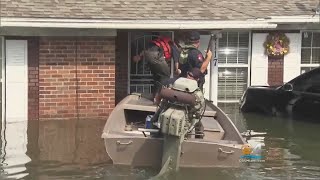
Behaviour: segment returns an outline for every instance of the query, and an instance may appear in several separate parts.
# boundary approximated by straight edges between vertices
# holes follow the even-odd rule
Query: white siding
[[[285,84],[287,82],[294,78],[300,74],[300,70],[301,54],[301,37],[300,33],[288,33],[286,34],[290,41],[290,43],[289,48],[290,46],[289,53],[285,56],[284,57],[284,75],[283,80]]]
[[[257,85],[268,85],[268,58],[266,54],[265,56],[265,48],[264,50],[263,44],[265,41],[268,34],[266,33],[253,33],[252,38],[252,53],[251,72],[251,84],[252,86]]]

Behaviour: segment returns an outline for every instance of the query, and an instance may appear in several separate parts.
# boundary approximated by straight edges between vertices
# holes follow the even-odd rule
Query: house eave
[[[242,29],[276,29],[278,25],[282,25],[313,24],[320,23],[320,19],[319,15],[309,15],[307,16],[270,16],[265,18],[245,20],[117,20],[95,19],[68,19],[46,18],[28,18],[2,17],[0,23],[0,27],[22,27],[45,28],[68,28],[91,29],[174,29]]]
[[[1,18],[1,27],[24,27],[59,28],[84,28],[88,29],[92,28],[97,29],[273,29],[277,27],[277,24],[268,22],[263,20],[255,20],[233,21],[205,21],[183,20],[110,20],[88,19],[64,19],[42,18]]]
[[[310,23],[320,23],[320,16],[316,14],[315,15],[311,15],[297,16],[269,16],[269,19],[266,21],[270,23],[283,24],[293,24]]]

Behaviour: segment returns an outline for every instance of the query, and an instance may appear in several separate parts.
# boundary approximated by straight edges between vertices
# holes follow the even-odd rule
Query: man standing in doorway
[[[198,49],[200,45],[200,33],[195,31],[191,31],[187,36],[186,40],[185,45],[182,46],[179,61],[179,68],[181,72],[180,75],[182,77],[186,77],[187,73],[191,71],[191,69],[195,68],[199,68],[202,74],[202,75],[199,80],[198,84],[201,90],[203,90],[203,86],[205,82],[205,76],[207,73],[207,68],[212,58],[212,53],[210,49],[206,53],[206,58],[204,58],[200,50]]]
[[[154,83],[153,92],[153,94],[154,98],[157,92],[158,92],[162,85],[166,80],[170,78],[171,72],[171,59],[173,59],[174,63],[178,65],[179,53],[177,47],[171,39],[167,37],[160,37],[151,41],[147,47],[147,49],[143,51],[138,55],[134,56],[133,59],[134,62],[138,62],[143,59],[143,55],[147,63],[153,76]]]

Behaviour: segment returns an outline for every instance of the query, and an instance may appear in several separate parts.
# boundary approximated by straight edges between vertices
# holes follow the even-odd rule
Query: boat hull
[[[127,138],[120,137],[122,138],[113,137],[115,138],[106,138],[105,141],[106,150],[108,154],[113,161],[113,164],[122,165],[127,165],[137,167],[153,167],[157,168],[161,167],[163,138],[145,138],[141,137]],[[241,146],[237,144],[224,144],[212,142],[192,141],[185,140],[182,144],[182,154],[180,160],[180,167],[204,168],[221,167],[240,167],[239,158],[242,154],[241,153]]]

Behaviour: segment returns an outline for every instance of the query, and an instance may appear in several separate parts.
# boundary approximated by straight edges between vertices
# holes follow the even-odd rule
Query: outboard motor
[[[195,124],[199,122],[204,111],[205,104],[205,100],[202,92],[198,87],[197,81],[185,78],[180,78],[176,80],[171,88],[163,88],[160,93],[162,99],[161,103],[165,103],[158,118],[160,125],[161,132],[164,138],[163,152],[162,163],[162,171],[166,171],[164,169],[178,170],[179,166],[181,151],[181,145],[187,134],[193,130]]]
[[[193,80],[185,78],[178,78],[175,82],[171,88],[163,88],[160,93],[161,98],[167,102],[166,107],[160,115],[159,117],[159,121],[161,125],[161,130],[162,134],[166,134],[174,136],[184,136],[188,132],[193,129],[194,125],[200,120],[203,109],[205,102],[202,91],[198,87],[197,82]]]

